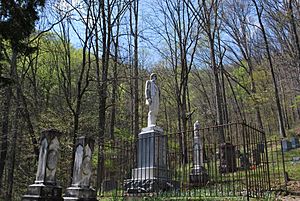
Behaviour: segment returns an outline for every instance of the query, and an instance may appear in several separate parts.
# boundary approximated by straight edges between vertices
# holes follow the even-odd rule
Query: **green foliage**
[[[237,78],[237,79],[241,85],[248,89],[250,88],[251,81],[250,77],[248,73],[244,67],[240,67],[235,69],[234,69],[232,73],[235,78]],[[249,99],[250,97],[250,96],[240,85],[236,85],[235,87],[235,91],[238,99],[241,100],[246,99],[244,98]]]
[[[299,106],[300,100],[300,95],[296,95],[294,99],[293,104],[289,107],[293,108],[297,108],[298,104]]]
[[[5,39],[9,40],[12,44],[13,47],[17,47],[20,49],[26,48],[26,45],[22,43],[22,40],[28,38],[34,29],[36,20],[39,20],[38,13],[38,9],[43,7],[45,4],[45,0],[1,0],[0,13],[0,31],[1,29],[0,35]],[[28,47],[26,51],[29,51]]]

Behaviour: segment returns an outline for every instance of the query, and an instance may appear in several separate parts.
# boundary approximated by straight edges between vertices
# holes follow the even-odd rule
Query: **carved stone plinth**
[[[172,181],[169,179],[148,179],[134,180],[130,179],[124,181],[124,188],[125,188],[127,193],[131,194],[142,193],[148,193],[169,191],[170,190],[179,189],[179,183],[174,181]]]
[[[139,167],[132,169],[132,179],[124,181],[124,186],[125,190],[129,193],[137,193],[142,192],[144,193],[155,192],[163,190],[168,190],[174,186],[170,179],[170,172],[167,167],[167,136],[163,135],[163,131],[160,127],[154,126],[150,126],[152,127],[143,128],[141,134],[140,132],[138,142],[137,165]]]
[[[56,177],[56,169],[59,156],[59,143],[58,138],[61,133],[59,131],[52,129],[46,130],[42,132],[40,143],[40,148],[38,166],[35,183],[29,186],[26,195],[22,196],[22,201],[62,201],[62,191],[61,187],[57,184]]]
[[[62,188],[57,186],[40,184],[33,184],[28,187],[27,195],[25,195],[22,197],[22,201],[63,201],[62,196]]]
[[[83,137],[79,137],[78,139],[77,137],[76,148],[75,157],[73,169],[72,186],[66,189],[66,191],[63,197],[64,201],[97,201],[96,196],[96,192],[90,185],[90,178],[92,173],[91,158],[92,160],[93,145],[94,141],[90,138]]]

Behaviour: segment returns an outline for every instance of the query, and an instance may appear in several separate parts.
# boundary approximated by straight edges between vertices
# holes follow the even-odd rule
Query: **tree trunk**
[[[135,138],[136,139],[138,138],[139,128],[139,91],[138,78],[139,74],[138,55],[138,18],[139,0],[134,0],[134,15],[135,21],[134,40],[134,110],[133,115],[134,113],[134,120],[133,118],[134,124],[134,130],[133,130]]]
[[[0,189],[2,189],[2,180],[4,172],[4,168],[5,168],[7,154],[8,144],[9,123],[9,117],[11,105],[12,90],[10,85],[5,90],[5,94],[4,98],[2,120],[2,132],[0,150]]]
[[[8,182],[6,196],[6,200],[8,201],[12,201],[12,196],[14,180],[14,176],[15,160],[16,155],[17,139],[18,134],[19,130],[19,126],[20,110],[20,102],[19,104],[20,96],[20,91],[21,90],[17,89],[16,108],[15,114],[14,117],[14,121],[12,131],[13,135],[12,137],[12,141],[10,147],[10,157],[8,165]]]
[[[223,117],[222,100],[221,87],[219,77],[219,72],[215,57],[214,41],[213,38],[210,37],[209,41],[210,53],[211,64],[213,69],[215,86],[215,94],[216,104],[217,120],[217,124],[219,125],[223,125]],[[219,143],[224,143],[225,141],[224,131],[223,130],[221,126],[219,130],[218,131],[218,135],[219,133],[218,139]]]
[[[98,121],[99,132],[98,139],[98,156],[97,179],[97,183],[96,188],[97,192],[101,192],[101,186],[104,176],[104,140],[106,120],[106,110],[107,88],[108,71],[109,65],[109,60],[111,40],[111,11],[110,4],[109,0],[107,0],[107,8],[105,6],[105,1],[101,0],[101,4],[102,26],[102,56],[101,83],[100,80],[100,74],[99,70],[97,74],[99,98],[99,103],[98,114],[99,112]],[[107,16],[106,13],[106,9],[107,9]]]
[[[276,103],[278,115],[279,126],[279,130],[281,137],[286,137],[285,127],[284,126],[284,122],[281,105],[280,101],[279,94],[278,86],[275,74],[272,60],[270,50],[268,41],[264,26],[262,20],[262,12],[259,11],[259,8],[255,0],[252,0],[253,4],[254,3],[260,26],[262,32],[266,50],[267,54],[267,58],[269,63],[269,65],[272,77],[274,90],[275,94]]]
[[[118,62],[119,41],[119,29],[120,23],[119,25],[119,20],[118,18],[117,26],[116,35],[114,59],[113,72],[112,92],[112,98],[111,103],[112,107],[111,108],[111,113],[110,132],[110,139],[114,141],[115,141],[114,130],[115,126],[116,112],[116,101],[117,97],[118,79],[118,74],[117,70]]]
[[[292,0],[289,0],[289,10],[291,18],[290,17],[293,32],[294,40],[296,45],[297,51],[297,57],[298,59],[296,60],[298,64],[298,75],[299,73],[298,78],[300,82],[300,46],[299,37],[297,31],[297,27],[295,18],[293,10]]]
[[[0,189],[2,189],[2,180],[4,172],[6,161],[8,145],[9,123],[9,116],[11,107],[12,89],[10,85],[6,88],[5,93],[5,99],[3,105],[4,106],[2,120],[2,137],[0,149]],[[11,70],[10,74],[13,79],[15,73],[13,72],[16,70],[17,60],[17,52],[16,48],[13,48],[13,50],[11,60]]]

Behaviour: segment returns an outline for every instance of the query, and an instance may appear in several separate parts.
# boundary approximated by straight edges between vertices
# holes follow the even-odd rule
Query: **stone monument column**
[[[93,147],[94,141],[90,138],[84,137],[81,137],[77,138],[76,146],[75,159],[73,169],[72,185],[68,188],[67,189],[63,198],[64,200],[71,201],[97,201],[96,196],[96,192],[90,185],[90,178],[92,174],[92,165],[91,163],[92,159]]]
[[[170,176],[170,172],[167,166],[167,136],[163,134],[163,129],[156,125],[156,121],[159,110],[159,104],[160,92],[156,82],[157,78],[156,74],[152,73],[149,80],[146,83],[145,92],[146,104],[149,105],[148,120],[147,127],[142,129],[138,136],[137,164],[136,168],[132,169],[132,178],[125,181],[124,184],[125,191],[129,193],[147,193],[151,192],[164,191],[172,188],[173,187]]]
[[[35,183],[29,186],[27,194],[22,197],[22,201],[37,201],[35,200],[44,201],[62,201],[62,190],[60,186],[58,186],[56,179],[56,172],[57,164],[59,156],[59,143],[58,138],[61,133],[54,129],[50,129],[42,132],[41,136],[39,157],[38,166]]]
[[[200,133],[200,124],[197,120],[194,124],[194,128],[193,145],[193,167],[190,174],[190,183],[194,186],[201,186],[205,185],[208,181],[208,174],[205,168],[204,167],[203,156],[204,158],[204,148]]]

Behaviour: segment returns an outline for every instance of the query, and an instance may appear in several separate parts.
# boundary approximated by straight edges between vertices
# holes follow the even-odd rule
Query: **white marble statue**
[[[159,109],[159,104],[160,92],[158,86],[156,85],[157,75],[154,73],[153,72],[150,76],[150,80],[147,80],[146,82],[145,93],[146,101],[146,105],[149,105],[148,122],[148,127],[154,126],[156,125],[156,121]]]

